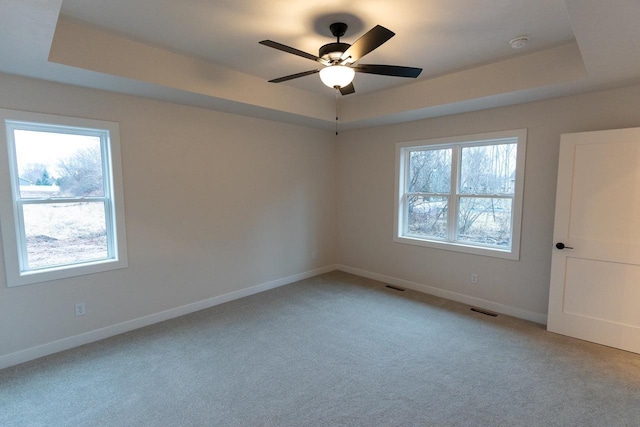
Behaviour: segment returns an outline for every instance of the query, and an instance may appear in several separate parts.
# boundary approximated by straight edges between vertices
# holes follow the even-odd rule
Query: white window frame
[[[126,236],[119,131],[119,125],[113,122],[0,109],[0,179],[0,214],[7,286],[12,287],[66,278],[124,268],[128,266],[126,243]],[[20,199],[19,179],[17,169],[14,136],[12,132],[17,129],[96,136],[100,137],[103,166],[104,197],[86,197],[87,201],[104,203],[108,245],[106,258],[98,260],[45,268],[27,269],[26,243],[21,204],[40,203],[70,202],[69,198],[57,198],[50,201],[37,199],[33,200]],[[76,202],[84,198],[72,198]]]
[[[520,241],[522,217],[527,129],[518,129],[505,131],[413,141],[396,143],[395,201],[394,206],[394,242],[500,258],[519,261],[520,255]],[[436,196],[444,196],[449,197],[447,225],[448,235],[446,239],[440,239],[422,236],[410,235],[405,231],[407,226],[407,189],[409,152],[424,149],[447,149],[452,148],[452,175],[450,192],[446,194],[432,194]],[[460,151],[465,147],[500,144],[498,143],[515,142],[517,146],[516,172],[513,197],[502,194],[474,194],[460,193],[458,186],[460,175]],[[477,197],[513,198],[513,204],[511,222],[511,247],[510,249],[458,241],[456,240],[458,224],[458,202],[461,197]]]

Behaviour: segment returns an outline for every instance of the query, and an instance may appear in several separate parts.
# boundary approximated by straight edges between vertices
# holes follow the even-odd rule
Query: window
[[[127,267],[122,185],[119,143],[119,129],[116,123],[4,110],[0,110],[4,149],[0,150],[0,172],[3,182],[11,184],[1,186],[0,193],[4,253],[8,286],[16,286]]]
[[[485,134],[400,143],[396,147],[396,188],[395,231],[394,240],[398,242],[511,259],[519,259],[519,245],[525,158],[526,129]]]

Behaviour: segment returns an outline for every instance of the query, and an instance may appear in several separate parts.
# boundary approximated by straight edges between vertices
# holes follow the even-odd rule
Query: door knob
[[[560,242],[558,242],[555,246],[556,248],[560,250],[565,249],[573,249],[573,247],[566,246],[564,243]]]

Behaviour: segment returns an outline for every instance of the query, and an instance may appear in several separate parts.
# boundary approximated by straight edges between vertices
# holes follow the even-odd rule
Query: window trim
[[[395,172],[394,229],[393,242],[400,243],[513,260],[520,260],[520,245],[525,168],[527,129],[517,129],[504,131],[412,141],[396,143]],[[449,240],[406,235],[404,231],[407,217],[405,185],[409,159],[408,153],[423,148],[429,149],[463,147],[490,145],[495,141],[516,139],[517,147],[516,172],[511,221],[511,249],[504,249],[476,244],[468,244],[453,240],[458,231],[457,205],[452,209],[448,209],[448,224],[454,224],[447,227]],[[460,173],[460,167],[456,165],[456,173],[452,175],[451,189],[449,193],[441,196],[449,198],[449,206],[453,206],[462,197],[475,196],[471,194],[462,194],[457,187]],[[459,164],[457,151],[455,148],[452,152],[452,168],[454,163]],[[480,195],[484,197],[489,195]]]
[[[0,176],[4,184],[0,188],[0,214],[7,286],[12,287],[90,274],[128,267],[121,159],[118,123],[105,121],[0,109],[0,144],[5,146],[0,149]],[[102,202],[105,207],[105,220],[110,237],[107,250],[110,258],[73,264],[29,270],[25,270],[24,239],[19,237],[24,233],[19,205],[38,203],[37,199],[25,202],[19,200],[20,191],[16,167],[13,136],[8,134],[16,129],[21,129],[67,133],[85,134],[83,130],[97,134],[103,132],[101,139],[101,151],[104,171],[103,175],[104,197],[86,197],[86,202]],[[68,199],[61,198],[56,200],[63,202]]]

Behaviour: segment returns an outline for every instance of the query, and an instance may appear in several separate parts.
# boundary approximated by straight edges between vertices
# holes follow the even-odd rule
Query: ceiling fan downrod
[[[319,57],[328,61],[332,64],[336,64],[341,62],[341,55],[352,45],[345,43],[341,43],[340,38],[345,34],[348,27],[346,23],[334,23],[330,25],[331,32],[335,38],[336,36],[337,42],[323,45],[319,50]]]

